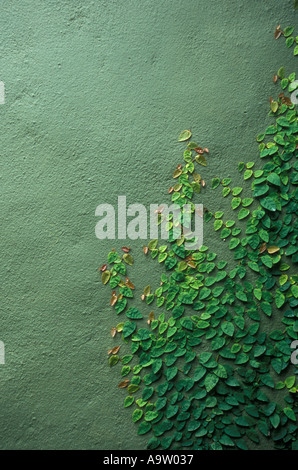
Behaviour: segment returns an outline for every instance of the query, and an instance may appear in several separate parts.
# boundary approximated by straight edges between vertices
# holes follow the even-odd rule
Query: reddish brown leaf
[[[198,209],[196,209],[196,212],[199,216],[200,217],[202,218],[203,217],[203,213],[202,210]]]
[[[147,323],[149,326],[151,323],[154,319],[154,313],[155,312],[151,311],[148,318]]]
[[[117,303],[117,298],[118,300],[115,290],[114,292],[113,290],[111,299],[110,304],[111,306],[115,305],[116,301]]]
[[[125,380],[120,382],[118,386],[118,388],[125,388],[127,387],[129,383],[129,379],[125,379]]]
[[[156,213],[161,214],[163,211],[165,207],[161,205],[162,206],[160,206],[153,212]]]
[[[106,271],[107,267],[107,264],[105,264],[100,267],[102,268],[98,268],[100,269],[98,270],[103,272]]]
[[[114,337],[115,337],[115,336],[117,332],[117,330],[114,326],[111,330],[111,336]]]
[[[115,347],[108,351],[108,355],[115,355],[119,352],[120,348],[120,346],[115,346]]]
[[[169,195],[170,194],[174,191],[174,188],[171,186],[168,191]]]
[[[290,98],[286,97],[283,97],[282,100],[282,104],[286,104],[287,106],[291,106],[293,104]]]
[[[147,246],[143,246],[143,251],[146,256],[148,252],[148,247]]]
[[[275,39],[279,39],[279,38],[283,33],[281,29],[279,28],[281,28],[279,24],[276,28],[275,33],[274,32]]]
[[[261,247],[259,248],[259,252],[260,254],[266,251],[267,247],[266,243],[263,243]]]
[[[131,289],[133,289],[131,290],[135,289],[135,287],[133,283],[129,280],[130,279],[126,277],[126,281],[125,285]]]
[[[192,261],[190,261],[187,263],[188,265],[189,266],[192,268],[196,268],[196,264]]]
[[[154,320],[155,316],[154,317],[154,313],[152,310],[149,314],[149,320],[152,321]]]
[[[279,76],[275,75],[273,77],[273,82],[276,83],[277,83],[278,79],[278,77]]]
[[[205,147],[204,150],[205,153],[209,154],[209,149]]]
[[[200,147],[198,147],[194,149],[196,153],[200,154],[198,155],[203,155],[204,151],[204,149]]]
[[[126,253],[130,252],[130,248],[128,247],[123,247],[120,249]]]
[[[276,31],[275,34],[275,38],[276,40],[279,39],[282,34],[282,32],[280,31]]]

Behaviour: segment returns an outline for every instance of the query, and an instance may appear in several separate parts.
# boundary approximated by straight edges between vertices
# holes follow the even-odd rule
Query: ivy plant
[[[192,204],[197,194],[205,186],[229,199],[234,218],[227,220],[223,211],[212,212],[205,208],[203,216],[206,224],[212,221],[216,235],[225,240],[235,262],[231,269],[225,260],[218,260],[217,254],[204,245],[197,250],[186,250],[184,236],[176,241],[172,232],[175,220],[158,212],[158,224],[166,224],[169,234],[169,243],[161,245],[154,239],[144,248],[144,256],[149,256],[164,267],[159,288],[153,291],[149,285],[144,288],[142,296],[144,307],[141,311],[133,305],[134,285],[128,276],[133,264],[130,248],[122,247],[122,255],[113,250],[109,253],[107,263],[100,268],[103,282],[112,289],[111,304],[120,319],[110,332],[117,344],[109,350],[109,367],[119,367],[119,387],[125,395],[123,399],[124,407],[129,409],[138,434],[148,436],[148,449],[190,449],[205,450],[236,449],[247,450],[269,440],[276,449],[297,449],[297,399],[298,387],[294,368],[291,362],[291,343],[298,339],[297,213],[298,151],[298,113],[288,96],[294,88],[295,74],[287,76],[281,67],[274,81],[281,86],[281,93],[270,102],[271,125],[258,135],[260,169],[255,169],[255,162],[239,162],[239,180],[233,184],[230,178],[215,177],[207,184],[201,174],[208,161],[209,150],[194,142],[190,130],[183,131],[178,139],[184,147],[183,162],[173,172],[174,183],[169,192],[171,200],[182,207],[187,202]],[[121,357],[119,339],[130,346],[130,353]],[[292,38],[292,28],[285,28],[282,34],[287,38]],[[272,328],[272,322],[279,325],[278,329]]]

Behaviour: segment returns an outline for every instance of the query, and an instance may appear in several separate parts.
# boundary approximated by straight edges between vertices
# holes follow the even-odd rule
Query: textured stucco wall
[[[147,438],[138,437],[128,410],[121,408],[125,392],[118,391],[119,368],[107,369],[106,353],[112,342],[108,331],[115,322],[112,310],[107,304],[109,293],[101,284],[96,268],[103,263],[110,248],[122,246],[123,242],[98,241],[94,235],[96,206],[103,202],[115,203],[119,194],[126,195],[128,202],[157,203],[165,200],[173,169],[181,160],[181,148],[176,142],[178,133],[185,128],[192,128],[195,137],[210,149],[209,165],[204,174],[206,180],[212,176],[237,176],[236,165],[239,160],[254,160],[258,154],[255,137],[268,123],[268,97],[276,92],[271,78],[281,65],[286,65],[289,72],[295,71],[296,61],[284,45],[272,39],[275,25],[298,24],[290,0],[101,0],[91,1],[1,0],[0,5],[0,79],[6,84],[6,103],[0,107],[1,246],[0,251],[0,338],[6,346],[6,365],[0,365],[0,448],[142,449]],[[139,280],[137,296],[149,281],[154,285],[156,262],[142,267],[141,241],[134,243],[136,266],[131,278]],[[225,258],[225,247],[211,231],[205,234],[206,243]],[[207,192],[203,202],[211,209],[221,209],[212,194]]]

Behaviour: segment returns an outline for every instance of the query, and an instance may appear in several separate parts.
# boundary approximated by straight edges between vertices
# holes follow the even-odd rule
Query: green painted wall
[[[271,78],[281,65],[286,65],[288,73],[295,71],[295,59],[282,42],[273,40],[275,25],[297,24],[291,0],[107,0],[88,1],[2,0],[0,19],[0,78],[6,85],[6,104],[0,107],[1,189],[0,338],[6,346],[6,365],[0,365],[0,449],[37,449],[143,449],[148,438],[138,437],[129,412],[121,407],[125,392],[118,390],[119,368],[108,369],[106,352],[113,344],[109,332],[115,321],[112,309],[108,305],[109,290],[102,287],[96,268],[103,263],[110,248],[122,246],[123,242],[99,241],[95,236],[95,208],[102,202],[116,203],[118,195],[126,195],[128,202],[157,203],[165,201],[173,169],[181,160],[181,147],[176,142],[178,134],[183,128],[192,128],[195,139],[210,149],[209,168],[203,173],[207,182],[214,175],[238,178],[237,162],[257,159],[256,135],[271,121],[267,116],[269,96],[277,92]],[[156,262],[143,266],[142,241],[133,242],[133,254],[137,262],[131,278],[138,280],[137,297],[148,282],[156,286]],[[225,258],[226,246],[206,226],[205,243]],[[211,210],[224,208],[210,191],[201,199]]]

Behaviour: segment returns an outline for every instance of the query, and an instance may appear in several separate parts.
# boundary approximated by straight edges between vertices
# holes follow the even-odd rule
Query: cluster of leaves
[[[109,270],[105,264],[102,268],[102,281],[113,289],[111,302],[117,314],[127,317],[110,331],[113,337],[121,336],[124,342],[130,345],[131,353],[120,358],[118,345],[109,351],[109,366],[122,363],[120,387],[128,391],[123,406],[133,408],[132,419],[138,423],[138,435],[149,434],[148,449],[222,449],[231,448],[248,449],[250,445],[261,444],[263,439],[270,440],[277,449],[297,449],[297,398],[298,388],[291,363],[291,343],[298,339],[298,278],[294,270],[298,260],[297,239],[297,193],[298,115],[295,107],[285,95],[295,78],[293,74],[288,78],[279,70],[280,83],[283,91],[271,106],[270,114],[276,122],[258,136],[260,159],[265,162],[262,169],[254,170],[255,162],[240,162],[239,171],[243,174],[244,186],[233,186],[230,178],[212,178],[211,189],[222,188],[223,197],[231,197],[231,207],[238,219],[223,221],[224,213],[205,210],[203,215],[205,222],[213,221],[215,230],[223,240],[227,240],[235,261],[233,269],[227,269],[227,261],[217,261],[217,255],[204,246],[197,250],[186,250],[184,235],[178,241],[171,236],[175,221],[158,212],[158,222],[167,224],[170,244],[158,246],[158,240],[152,240],[143,252],[165,266],[160,285],[153,293],[150,286],[145,287],[142,298],[145,305],[163,310],[158,316],[151,310],[144,326],[144,316],[138,308],[129,305],[129,299],[133,297],[134,286],[125,272],[134,263],[129,248],[123,248],[123,256],[113,251],[108,256]],[[193,197],[206,183],[195,169],[195,163],[206,167],[208,150],[191,141],[191,131],[184,131],[178,139],[188,145],[183,155],[185,163],[178,166],[173,175],[177,182],[169,191],[172,201],[181,206],[189,202],[194,213]],[[279,329],[272,329],[272,321],[280,324]]]
[[[298,36],[295,37],[293,34],[295,29],[294,26],[289,26],[282,30],[279,24],[276,28],[275,33],[275,39],[279,39],[282,35],[285,38],[287,47],[290,48],[294,45],[294,55],[297,56],[298,54]],[[298,6],[298,1],[297,3],[297,8]]]

